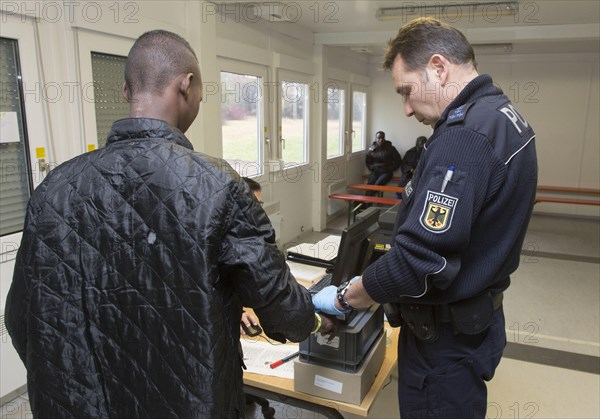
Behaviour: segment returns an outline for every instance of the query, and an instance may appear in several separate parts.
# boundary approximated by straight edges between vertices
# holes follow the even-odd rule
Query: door
[[[44,86],[38,74],[37,49],[35,33],[35,24],[33,20],[3,14],[0,29],[0,84],[2,88],[0,98],[0,325],[4,326],[4,310],[7,294],[11,283],[15,257],[20,243],[27,202],[33,190],[43,179],[52,165],[53,157],[48,147],[44,106],[48,105],[44,98]],[[0,398],[26,384],[25,370],[5,330],[2,326],[0,340],[1,373],[0,378]]]

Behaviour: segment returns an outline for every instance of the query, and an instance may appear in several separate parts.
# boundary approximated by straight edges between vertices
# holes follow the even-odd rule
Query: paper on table
[[[289,267],[292,274],[296,280],[309,282],[312,285],[320,279],[326,274],[326,269],[321,267],[299,263],[292,261],[286,261]]]
[[[247,368],[247,372],[292,379],[294,378],[294,362],[292,361],[285,363],[274,369],[269,368],[271,363],[290,355],[298,351],[298,345],[275,345],[265,342],[246,339],[241,339],[241,341],[244,357],[244,362]]]

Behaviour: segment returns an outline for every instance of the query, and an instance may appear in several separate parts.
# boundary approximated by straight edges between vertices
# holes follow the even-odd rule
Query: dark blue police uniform
[[[379,303],[392,303],[398,306],[404,320],[399,343],[399,404],[402,418],[485,418],[487,399],[486,381],[491,379],[502,355],[506,340],[502,307],[502,293],[510,284],[509,276],[518,267],[520,252],[534,203],[537,180],[537,162],[533,129],[488,75],[480,75],[469,83],[443,113],[423,151],[412,181],[406,186],[398,216],[394,247],[365,270],[362,281],[370,296]]]

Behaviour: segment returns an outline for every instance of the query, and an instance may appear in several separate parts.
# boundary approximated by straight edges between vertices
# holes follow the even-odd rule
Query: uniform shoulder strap
[[[469,102],[458,107],[452,110],[448,114],[447,121],[447,125],[452,125],[456,124],[463,123],[467,113],[469,109],[475,102]]]

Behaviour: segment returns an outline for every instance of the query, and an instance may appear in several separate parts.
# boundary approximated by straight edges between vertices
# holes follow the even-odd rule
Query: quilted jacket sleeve
[[[13,344],[21,359],[26,366],[27,339],[28,331],[27,327],[28,319],[28,309],[30,298],[31,274],[31,268],[33,261],[29,260],[33,253],[33,249],[36,239],[34,233],[36,230],[37,220],[34,214],[35,203],[35,199],[32,197],[28,204],[25,220],[23,234],[15,264],[13,277],[10,289],[7,297],[5,309],[5,323]],[[44,188],[41,185],[39,189]]]
[[[222,271],[232,283],[243,305],[254,309],[266,334],[272,338],[280,341],[286,338],[292,341],[301,341],[309,335],[315,324],[314,308],[310,295],[305,288],[298,284],[290,272],[283,255],[276,245],[274,231],[266,214],[257,201],[250,195],[250,191],[239,182],[232,182],[230,186],[231,212],[227,230],[221,244],[220,261]]]

